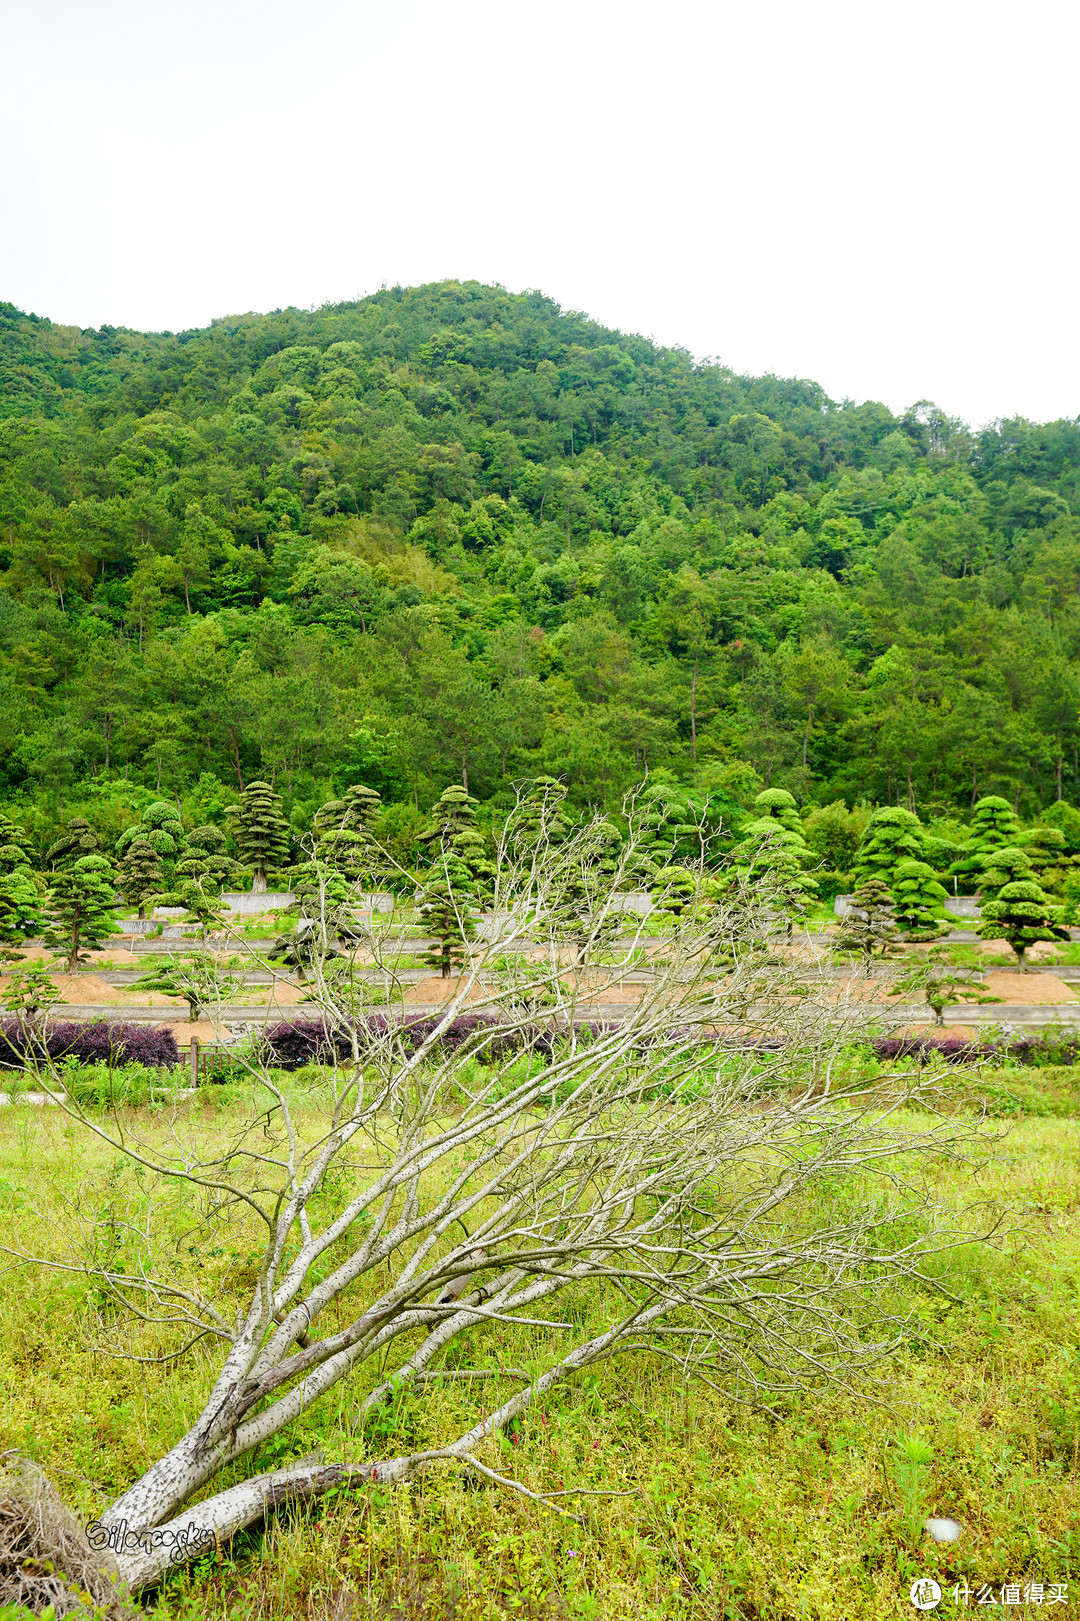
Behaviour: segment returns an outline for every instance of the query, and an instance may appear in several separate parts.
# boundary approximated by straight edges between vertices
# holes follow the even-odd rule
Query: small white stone
[[[931,1517],[925,1523],[925,1530],[936,1542],[950,1543],[958,1540],[961,1533],[961,1527],[958,1522],[950,1518],[943,1518]]]

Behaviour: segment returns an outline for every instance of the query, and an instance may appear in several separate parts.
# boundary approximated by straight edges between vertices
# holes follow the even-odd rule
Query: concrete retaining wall
[[[956,917],[978,919],[981,914],[976,898],[972,896],[948,896],[944,904],[947,912]],[[846,917],[854,908],[854,896],[850,894],[838,894],[834,901],[834,913],[840,917]]]

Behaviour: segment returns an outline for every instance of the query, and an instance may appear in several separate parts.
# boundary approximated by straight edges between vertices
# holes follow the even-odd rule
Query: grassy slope
[[[999,1248],[959,1251],[940,1266],[955,1303],[917,1289],[907,1298],[917,1317],[897,1358],[872,1374],[859,1401],[844,1391],[821,1391],[753,1413],[711,1390],[686,1389],[676,1372],[635,1356],[555,1395],[487,1460],[542,1490],[575,1484],[632,1495],[570,1499],[588,1512],[584,1530],[499,1489],[468,1489],[447,1469],[399,1491],[338,1498],[272,1524],[168,1582],[156,1614],[170,1618],[351,1616],[466,1621],[499,1616],[778,1618],[887,1617],[912,1613],[905,1593],[914,1574],[935,1571],[946,1581],[1080,1580],[1080,1487],[1076,1478],[1080,1397],[1077,1317],[1080,1149],[1071,1076],[1027,1071],[1025,1108],[1037,1107],[1042,1086],[1055,1113],[1072,1094],[1075,1111],[1061,1118],[1025,1115],[998,1141],[989,1134],[980,1170],[941,1170],[940,1189],[959,1213],[974,1197],[999,1202],[1011,1213]],[[0,1446],[20,1447],[45,1465],[73,1504],[90,1518],[192,1419],[210,1370],[210,1354],[196,1349],[185,1362],[147,1368],[94,1353],[102,1322],[81,1279],[30,1272],[9,1261],[0,1311]],[[6,1109],[0,1116],[0,1222],[6,1243],[70,1242],[76,1226],[74,1194],[83,1183],[82,1211],[103,1211],[125,1191],[112,1151],[86,1142],[60,1114]],[[371,1369],[253,1461],[261,1467],[321,1445],[329,1455],[378,1455],[439,1440],[475,1418],[482,1398],[475,1383],[404,1402],[363,1438],[351,1439],[341,1423],[377,1372]],[[492,1327],[473,1334],[470,1362],[518,1367],[537,1354],[536,1331]],[[928,1511],[957,1516],[966,1528],[958,1549],[925,1549],[914,1527]],[[243,1273],[249,1245],[239,1232],[229,1253],[217,1248],[183,1256],[191,1270]],[[199,1133],[227,1131],[242,1105],[218,1094],[219,1111],[200,1106],[184,1117]],[[918,1436],[933,1446],[933,1465],[906,1477],[899,1437]],[[593,1304],[583,1297],[568,1308],[587,1317]]]

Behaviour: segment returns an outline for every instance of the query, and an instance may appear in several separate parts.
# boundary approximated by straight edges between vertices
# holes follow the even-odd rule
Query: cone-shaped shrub
[[[373,829],[382,808],[381,796],[373,789],[361,784],[354,784],[347,788],[342,798],[326,802],[315,815],[316,856],[319,861],[335,869],[351,882],[371,876],[377,853]]]
[[[421,835],[431,854],[431,874],[424,882],[420,913],[422,932],[435,937],[422,960],[446,977],[463,962],[465,943],[476,936],[476,916],[494,871],[475,823],[476,802],[462,786],[448,786],[433,809],[431,826]]]
[[[948,932],[951,926],[945,915],[946,890],[934,877],[933,869],[923,861],[909,859],[899,863],[895,869],[891,888],[898,918],[904,928],[906,938],[914,940],[930,940]]]
[[[18,871],[23,872],[28,876],[33,873],[34,863],[32,846],[28,833],[2,813],[0,813],[0,875],[9,875]]]
[[[291,844],[289,826],[282,813],[280,796],[265,782],[253,781],[243,790],[238,803],[228,811],[229,820],[240,861],[253,870],[252,893],[266,894],[268,869],[286,864]]]
[[[804,871],[802,864],[807,848],[801,835],[788,831],[776,819],[762,818],[744,827],[742,839],[733,853],[736,877],[749,886],[761,889],[786,919],[789,934],[793,923],[804,919],[817,892],[817,881]]]
[[[147,903],[161,894],[164,882],[162,863],[159,854],[147,838],[139,836],[127,842],[118,870],[118,883],[125,900],[136,907],[139,919],[145,917]]]
[[[894,875],[900,863],[907,860],[922,861],[924,854],[923,831],[918,818],[912,813],[899,807],[887,806],[875,811],[868,822],[856,853],[853,871],[857,886],[875,877],[892,889]]]
[[[42,897],[24,867],[0,877],[0,948],[0,958],[10,961],[18,959],[19,954],[13,948],[23,941],[40,933],[43,925]]]
[[[852,898],[853,908],[844,918],[837,942],[841,949],[859,952],[869,960],[876,954],[884,956],[896,947],[899,937],[892,894],[887,885],[877,879],[869,879],[857,888]]]
[[[957,877],[978,885],[986,857],[1003,847],[1017,845],[1020,828],[1019,819],[1008,801],[998,796],[985,796],[976,803],[972,814],[971,835],[960,858],[948,870]]]
[[[1059,896],[1070,874],[1076,870],[1077,864],[1067,851],[1065,834],[1059,828],[1039,823],[1022,835],[1022,846],[1030,857],[1037,881],[1049,892]]]

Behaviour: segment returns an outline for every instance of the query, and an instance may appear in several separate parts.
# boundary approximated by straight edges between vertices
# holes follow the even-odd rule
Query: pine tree
[[[105,938],[121,932],[115,920],[115,885],[110,864],[104,857],[94,854],[78,858],[54,873],[47,900],[46,944],[66,949],[68,972],[75,972],[83,948],[100,949]]]
[[[286,864],[291,844],[289,826],[281,812],[281,800],[268,783],[257,781],[248,784],[241,794],[239,802],[228,813],[240,861],[253,870],[252,893],[266,894],[268,869]]]
[[[559,873],[560,898],[556,903],[556,922],[566,929],[579,965],[583,964],[590,953],[604,950],[619,933],[622,921],[620,915],[604,907],[619,865],[623,842],[619,830],[609,821],[600,821],[591,828],[586,845],[573,865],[565,865]]]
[[[565,812],[566,785],[551,776],[538,776],[528,784],[507,827],[507,836],[515,852],[527,857],[539,851],[547,852],[558,848],[565,840],[571,829],[571,823]]]
[[[946,889],[935,879],[933,869],[924,861],[909,859],[900,862],[895,869],[891,888],[898,918],[904,926],[906,939],[917,941],[931,940],[949,932],[952,926],[945,913]]]
[[[67,866],[85,857],[98,854],[101,850],[101,840],[87,821],[82,818],[73,818],[47,852],[46,860],[53,870]]]
[[[978,932],[983,939],[1005,938],[1017,957],[1019,970],[1026,972],[1026,948],[1038,941],[1068,940],[1070,936],[1065,923],[1065,908],[1054,905],[1035,877],[1030,858],[1025,850],[1017,846],[1007,846],[993,851],[986,857],[981,879],[981,920]]]
[[[420,909],[422,932],[435,938],[422,960],[446,978],[463,962],[465,944],[476,936],[476,913],[486,895],[488,881],[494,872],[475,824],[475,801],[462,786],[447,787],[433,810],[431,826],[421,836],[432,854],[431,877],[425,881]]]
[[[699,900],[699,885],[692,872],[676,865],[658,870],[652,890],[657,897],[657,911],[678,919],[692,909]]]
[[[225,882],[239,875],[241,869],[225,853],[225,835],[214,824],[194,828],[187,836],[174,869],[173,888],[155,897],[158,905],[186,907],[184,922],[199,924],[202,942],[206,941],[208,928],[223,921],[224,910],[220,902],[220,895]]]
[[[21,961],[19,952],[13,949],[27,939],[40,933],[43,927],[42,898],[34,882],[24,868],[0,876],[0,961]]]
[[[1071,937],[1063,921],[1063,908],[1053,905],[1035,878],[1010,880],[998,890],[996,898],[983,904],[979,933],[982,938],[1004,937],[1016,955],[1020,972],[1027,972],[1026,953],[1029,946],[1039,941],[1066,941]]]
[[[803,921],[817,893],[817,881],[802,867],[808,849],[801,835],[785,828],[777,817],[765,817],[744,826],[741,839],[733,853],[735,878],[748,888],[761,890],[768,904],[775,906],[785,918],[789,935],[794,923]]]
[[[1058,827],[1038,823],[1022,835],[1022,846],[1030,857],[1037,882],[1049,893],[1060,896],[1068,879],[1077,868],[1077,863],[1067,852],[1065,835]]]
[[[979,892],[983,909],[988,901],[996,900],[1002,888],[1013,882],[1037,881],[1030,856],[1025,849],[1017,845],[994,848],[983,858],[978,878]]]
[[[377,852],[373,830],[382,809],[381,797],[378,792],[362,784],[354,784],[346,789],[343,798],[326,802],[315,815],[314,823],[316,860],[334,868],[352,883],[376,876]]]
[[[668,782],[658,782],[645,789],[639,797],[631,817],[632,832],[637,844],[637,872],[647,888],[654,889],[658,873],[672,865],[679,839],[693,831],[693,825],[687,819],[690,813],[684,797]]]
[[[926,958],[890,988],[888,995],[899,996],[915,992],[921,994],[932,1011],[934,1027],[942,1027],[945,1007],[974,1002],[982,1005],[999,1002],[1001,998],[989,995],[968,977],[954,973],[943,948],[933,947]]]
[[[22,1020],[35,1021],[59,1001],[60,993],[48,970],[41,964],[32,962],[12,974],[0,1003],[7,1012],[15,1014]]]
[[[853,871],[856,884],[860,885],[871,879],[879,879],[892,889],[894,873],[902,861],[911,860],[923,861],[924,853],[923,830],[918,818],[912,813],[899,807],[887,806],[875,811],[868,822],[856,852]]]
[[[757,795],[754,800],[755,820],[769,819],[778,823],[784,830],[795,835],[805,844],[804,827],[798,812],[797,802],[788,791],[777,789],[766,789]]]
[[[139,919],[145,918],[147,902],[160,896],[164,882],[161,858],[148,839],[140,836],[127,842],[118,871],[119,889],[128,903],[137,906]]]
[[[516,857],[536,859],[543,867],[546,880],[552,885],[550,903],[557,927],[572,945],[579,964],[584,962],[590,950],[602,949],[619,931],[622,919],[612,911],[598,917],[596,902],[604,886],[609,887],[616,872],[623,843],[619,830],[607,821],[596,823],[588,832],[587,859],[564,865],[558,855],[572,828],[565,811],[566,785],[553,778],[541,775],[530,784],[507,834]]]
[[[25,831],[5,815],[0,812],[0,877],[23,871],[28,877],[33,873],[34,861],[30,837]]]
[[[189,1022],[196,1022],[204,1008],[221,1001],[226,984],[232,989],[230,982],[226,981],[210,953],[200,952],[170,955],[153,963],[135,982],[135,988],[148,992],[183,997],[189,1005]]]
[[[165,801],[157,801],[148,806],[143,812],[141,820],[124,830],[116,841],[115,851],[118,856],[123,857],[132,843],[137,839],[145,840],[161,860],[170,866],[179,854],[184,841],[182,826],[175,805]]]
[[[853,908],[844,918],[837,939],[838,946],[842,949],[860,952],[869,962],[876,953],[880,956],[887,956],[895,949],[899,941],[892,894],[887,885],[878,879],[867,879],[852,895]]]
[[[986,858],[1001,848],[1015,846],[1019,843],[1020,821],[1008,801],[998,796],[984,796],[974,806],[971,824],[971,834],[960,858],[954,862],[949,870],[955,876],[977,884]]]
[[[419,838],[426,844],[433,858],[451,851],[467,868],[478,895],[485,898],[495,870],[487,855],[483,838],[476,827],[476,800],[460,785],[452,785],[445,790],[432,810],[432,822]]]

